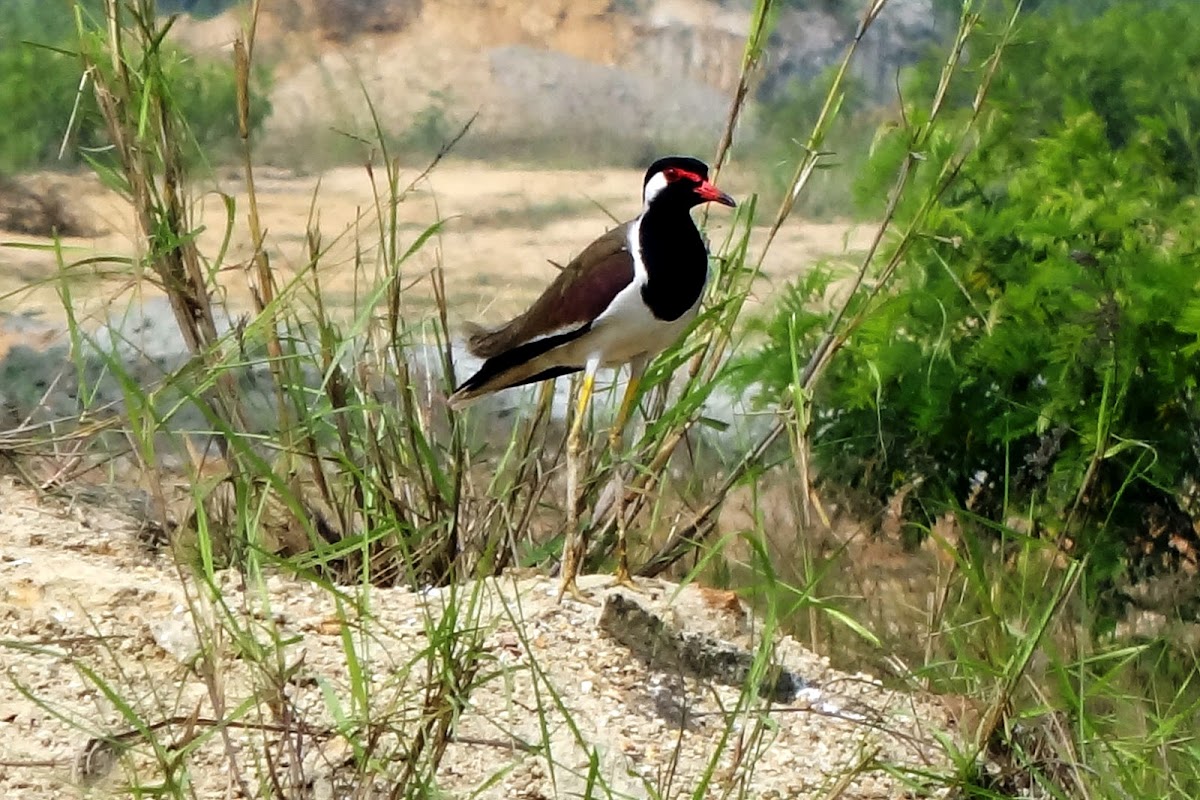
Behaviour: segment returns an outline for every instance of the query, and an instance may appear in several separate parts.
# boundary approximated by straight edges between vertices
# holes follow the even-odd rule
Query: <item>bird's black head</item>
[[[716,202],[732,207],[736,206],[734,199],[708,181],[708,165],[698,159],[685,156],[668,156],[656,160],[647,170],[644,177],[644,202],[646,206],[664,204],[690,208],[705,202]]]

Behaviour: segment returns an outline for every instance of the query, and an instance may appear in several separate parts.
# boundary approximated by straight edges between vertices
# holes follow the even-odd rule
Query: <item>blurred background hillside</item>
[[[754,4],[743,0],[265,0],[257,29],[258,99],[255,107],[259,162],[305,171],[361,161],[373,132],[371,103],[393,147],[404,153],[433,153],[474,113],[479,117],[457,154],[513,164],[642,167],[652,154],[674,149],[711,153],[726,117]],[[77,61],[29,42],[58,47],[74,30],[66,1],[5,0],[0,15],[0,174],[78,163],[80,149],[63,145],[79,83]],[[795,153],[795,139],[814,118],[827,82],[824,78],[855,33],[861,3],[852,0],[790,0],[777,18],[763,71],[754,76],[751,108],[740,132],[743,160],[762,167],[764,193],[782,189],[770,166]],[[938,48],[955,29],[960,4],[951,0],[892,0],[867,35],[853,64],[853,90],[833,141],[842,161],[857,161],[886,109],[897,101],[897,73]],[[188,62],[185,97],[200,148],[217,161],[233,133],[232,42],[245,23],[250,3],[234,0],[160,0],[160,14],[180,14],[169,38]],[[849,213],[848,180],[841,177],[816,187],[808,212]],[[103,144],[101,127],[85,102],[76,116],[72,143],[86,149]],[[1070,8],[1084,14],[1097,14],[1105,3],[1080,0],[1044,0],[1024,4],[1034,14]]]

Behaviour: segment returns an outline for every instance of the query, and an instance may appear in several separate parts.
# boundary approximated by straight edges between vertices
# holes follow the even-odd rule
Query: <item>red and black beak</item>
[[[694,190],[696,194],[706,201],[716,202],[731,207],[736,207],[736,203],[730,195],[722,191],[706,179]]]

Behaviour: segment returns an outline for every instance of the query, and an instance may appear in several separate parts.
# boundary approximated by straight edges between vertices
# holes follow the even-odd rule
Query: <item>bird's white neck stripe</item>
[[[646,184],[644,188],[644,207],[648,207],[654,198],[666,188],[669,183],[663,172],[659,172],[652,177]]]
[[[640,235],[640,227],[643,217],[639,216],[631,224],[628,231],[627,245],[633,261],[634,271],[634,282],[640,286],[648,283],[648,275],[642,255]]]

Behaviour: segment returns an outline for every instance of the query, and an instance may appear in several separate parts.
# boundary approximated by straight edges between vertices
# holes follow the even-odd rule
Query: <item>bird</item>
[[[583,422],[593,394],[597,369],[629,365],[630,377],[608,443],[616,455],[645,370],[652,359],[679,340],[698,313],[709,278],[707,245],[690,214],[692,209],[710,201],[736,209],[736,200],[709,181],[709,166],[699,158],[671,154],[651,162],[642,178],[642,209],[636,217],[605,232],[577,254],[523,313],[494,328],[467,323],[467,350],[484,362],[447,398],[449,407],[459,411],[486,395],[579,372],[583,374],[567,442],[568,517],[558,601],[567,593],[585,600],[575,581],[587,542],[578,530],[578,466]],[[618,486],[618,529],[616,582],[634,587],[628,567],[623,507],[624,490]]]

